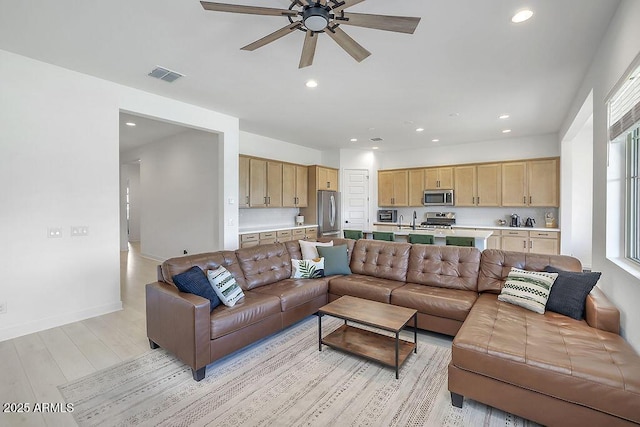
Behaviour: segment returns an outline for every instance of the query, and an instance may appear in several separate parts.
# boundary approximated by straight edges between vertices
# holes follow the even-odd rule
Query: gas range
[[[426,221],[421,222],[421,226],[426,228],[451,229],[456,222],[456,217],[454,212],[426,212]]]

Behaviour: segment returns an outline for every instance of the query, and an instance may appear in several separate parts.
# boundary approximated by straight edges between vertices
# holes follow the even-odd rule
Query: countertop
[[[239,229],[239,234],[255,233],[260,232],[269,232],[285,230],[300,229],[305,229],[311,227],[317,227],[317,224],[305,224],[301,226],[292,225],[270,226],[261,226],[263,227],[258,226],[242,228]]]
[[[469,225],[466,224],[462,225],[455,225],[451,228],[456,229],[466,229],[507,230],[536,231],[544,231],[561,232],[560,228],[534,227],[516,227],[492,225]],[[377,226],[397,226],[399,223],[384,223],[376,222],[372,225]],[[411,225],[403,223],[403,228]]]
[[[489,230],[485,231],[479,230],[474,230],[466,228],[455,229],[425,228],[419,227],[414,230],[409,226],[402,226],[404,227],[392,230],[396,236],[406,236],[409,234],[417,234],[432,235],[435,237],[445,237],[449,236],[468,237],[483,239],[490,237],[493,233]],[[374,231],[389,231],[388,224],[385,226],[377,227],[376,225],[362,231],[365,233],[371,233]]]

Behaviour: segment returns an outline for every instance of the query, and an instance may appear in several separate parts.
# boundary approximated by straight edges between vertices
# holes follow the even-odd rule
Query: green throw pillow
[[[349,266],[348,260],[347,245],[340,245],[336,246],[329,246],[325,247],[319,246],[317,248],[319,255],[325,259],[324,268],[325,275],[349,275],[352,273]]]

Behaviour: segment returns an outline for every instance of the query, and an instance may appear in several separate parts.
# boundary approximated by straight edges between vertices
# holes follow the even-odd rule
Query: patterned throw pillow
[[[325,276],[324,271],[324,258],[317,258],[315,259],[308,259],[300,260],[292,259],[292,278],[320,278]]]
[[[498,299],[502,301],[517,305],[543,315],[551,288],[558,275],[557,273],[553,273],[530,271],[513,268],[509,273]]]
[[[217,295],[213,290],[205,274],[201,268],[197,266],[193,266],[192,268],[182,273],[176,275],[172,278],[176,286],[180,291],[195,294],[210,300],[210,312],[217,306],[220,305],[220,301]]]
[[[228,270],[221,265],[218,269],[212,270],[208,270],[207,275],[211,286],[224,305],[231,307],[240,299],[244,297],[242,289],[238,286],[236,281],[232,274]]]

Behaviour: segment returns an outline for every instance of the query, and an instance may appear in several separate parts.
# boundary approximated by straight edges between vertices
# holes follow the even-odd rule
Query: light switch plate
[[[50,238],[61,238],[62,236],[62,228],[60,227],[48,227],[47,230],[47,237]]]
[[[71,228],[70,233],[71,237],[80,237],[87,236],[89,231],[87,226],[71,226]]]

